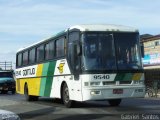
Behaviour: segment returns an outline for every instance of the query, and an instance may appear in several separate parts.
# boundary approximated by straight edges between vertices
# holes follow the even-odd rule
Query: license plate
[[[123,94],[123,89],[113,89],[113,94]]]

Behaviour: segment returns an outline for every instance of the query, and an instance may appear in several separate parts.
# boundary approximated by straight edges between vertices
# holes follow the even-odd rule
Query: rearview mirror
[[[82,53],[82,48],[80,44],[77,44],[76,47],[77,51],[76,49],[77,53],[77,54],[79,57]]]
[[[144,59],[144,46],[145,45],[141,44],[141,55]]]

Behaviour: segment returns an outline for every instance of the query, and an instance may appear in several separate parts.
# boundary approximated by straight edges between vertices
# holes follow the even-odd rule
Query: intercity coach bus
[[[130,27],[123,26],[117,25],[95,24],[93,25],[90,24],[86,25],[77,25],[69,28],[49,38],[19,50],[16,55],[16,88],[17,92],[25,95],[27,101],[36,100],[41,96],[61,99],[66,107],[72,107],[76,101],[80,101],[80,102],[92,100],[107,100],[111,106],[118,106],[123,98],[127,98],[144,97],[145,93],[144,78],[143,66],[142,66],[140,45],[139,38],[139,33],[137,29]]]

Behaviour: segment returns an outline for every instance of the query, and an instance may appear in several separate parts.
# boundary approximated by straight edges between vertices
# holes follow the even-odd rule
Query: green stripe
[[[42,77],[41,79],[40,92],[40,96],[44,96],[45,89],[46,85],[46,77]],[[49,65],[49,63],[45,63],[44,65],[43,63],[43,67],[42,70],[43,68],[42,72],[42,76],[47,76],[47,69]]]
[[[44,92],[46,83],[46,78],[42,77],[44,78],[41,78],[40,89],[39,95],[42,96],[44,96]]]
[[[54,74],[56,62],[50,62],[48,67],[47,76],[52,76],[52,77],[47,77],[46,82],[47,80],[44,94],[44,96],[48,96],[49,97],[50,96],[53,79],[53,73]]]
[[[56,62],[47,62],[49,63],[45,63],[43,66],[42,76],[45,76],[42,78],[41,79],[40,91],[39,95],[42,96],[48,96],[49,98],[50,94],[53,80],[53,76],[55,68]]]
[[[44,63],[43,67],[42,76],[47,76],[49,65],[49,61],[48,63]]]
[[[133,74],[131,73],[118,73],[115,78],[115,81],[128,81],[132,80]]]
[[[131,73],[126,73],[124,79],[123,77],[123,81],[131,81],[132,79],[133,74]]]
[[[118,73],[115,78],[115,81],[119,81],[123,80],[123,79],[125,75],[125,73]]]

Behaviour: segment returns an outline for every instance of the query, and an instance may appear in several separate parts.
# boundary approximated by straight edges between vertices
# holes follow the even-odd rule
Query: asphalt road
[[[108,120],[144,120],[160,120],[160,98],[144,98],[124,99],[122,102],[118,107],[110,107],[107,101],[93,101],[85,103],[77,103],[75,108],[67,108],[61,103],[52,99],[46,98],[40,98],[39,101],[31,102],[26,102],[24,96],[18,94],[14,95],[10,94],[0,94],[0,109],[11,111],[17,114],[21,117],[22,120]]]

